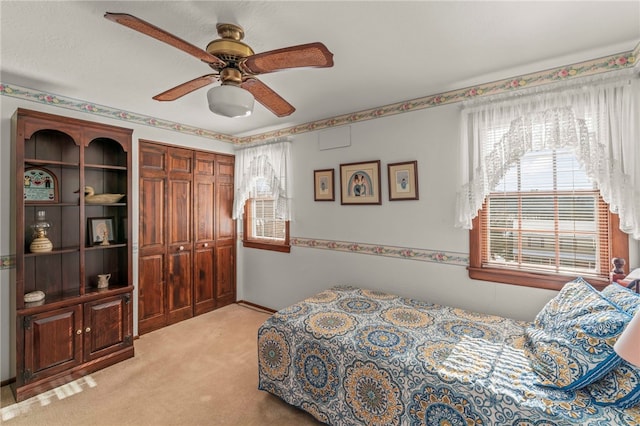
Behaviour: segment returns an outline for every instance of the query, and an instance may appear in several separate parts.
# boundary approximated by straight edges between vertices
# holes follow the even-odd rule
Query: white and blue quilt
[[[329,289],[277,312],[260,327],[258,335],[259,387],[308,412],[321,422],[333,425],[437,425],[467,426],[494,425],[532,426],[585,425],[640,425],[640,406],[625,409],[595,405],[587,390],[561,390],[539,385],[524,352],[527,323],[419,301],[377,291],[343,286]]]

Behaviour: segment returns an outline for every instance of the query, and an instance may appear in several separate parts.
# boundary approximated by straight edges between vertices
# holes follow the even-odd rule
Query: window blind
[[[550,149],[528,152],[512,165],[487,198],[482,219],[482,226],[486,231],[481,253],[483,266],[514,268],[534,272],[577,274],[589,276],[601,276],[608,268],[609,246],[609,222],[608,207],[570,149]]]
[[[252,219],[252,238],[275,240],[285,240],[285,228],[286,224],[284,220],[277,219],[276,214],[276,202],[272,199],[251,199]]]

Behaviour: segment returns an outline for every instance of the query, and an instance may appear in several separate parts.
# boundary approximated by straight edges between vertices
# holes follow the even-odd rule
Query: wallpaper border
[[[6,269],[10,269],[15,268],[15,265],[16,259],[15,255],[2,255],[4,256],[0,256],[0,270]]]
[[[447,264],[466,267],[469,263],[469,255],[465,253],[443,251],[439,250],[424,249],[365,243],[318,239],[296,237],[290,239],[291,246],[347,252],[380,256],[409,260]]]
[[[632,50],[576,63],[459,89],[329,118],[277,130],[241,137],[216,132],[167,120],[152,117],[72,98],[6,83],[0,82],[0,95],[7,96],[129,122],[181,133],[198,136],[234,144],[252,143],[324,129],[444,105],[481,97],[513,92],[522,89],[540,86],[623,69],[632,68],[639,62],[640,52],[640,43]]]

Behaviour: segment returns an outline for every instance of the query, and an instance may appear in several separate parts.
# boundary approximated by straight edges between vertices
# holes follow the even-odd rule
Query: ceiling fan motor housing
[[[254,55],[254,52],[251,47],[241,41],[244,36],[244,31],[240,26],[233,24],[218,24],[216,27],[221,38],[213,41],[207,45],[206,50],[209,54],[216,56],[227,63],[227,67],[222,67],[216,64],[211,64],[211,67],[219,71],[229,68],[237,68],[237,63],[242,59]]]

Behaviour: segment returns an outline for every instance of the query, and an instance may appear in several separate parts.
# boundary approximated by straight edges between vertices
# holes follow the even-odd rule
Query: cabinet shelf
[[[111,243],[108,245],[102,245],[86,246],[85,249],[90,251],[95,250],[107,250],[116,248],[120,248],[127,247],[127,243]]]
[[[85,169],[109,170],[120,171],[125,171],[128,169],[124,166],[107,165],[97,164],[85,164]]]
[[[19,315],[23,316],[32,315],[68,306],[89,302],[106,297],[108,297],[132,291],[134,286],[118,285],[111,285],[107,288],[102,289],[92,288],[83,295],[68,293],[64,293],[47,296],[45,300],[38,302],[25,303],[24,308],[16,310]]]
[[[81,165],[79,163],[71,162],[60,161],[50,160],[45,160],[29,158],[28,159],[24,159],[25,167],[36,166],[57,166],[65,168],[77,168]]]
[[[75,246],[73,247],[66,247],[54,249],[52,251],[46,252],[33,253],[29,252],[25,253],[24,257],[31,257],[50,256],[68,253],[78,252],[79,250],[79,246]]]

